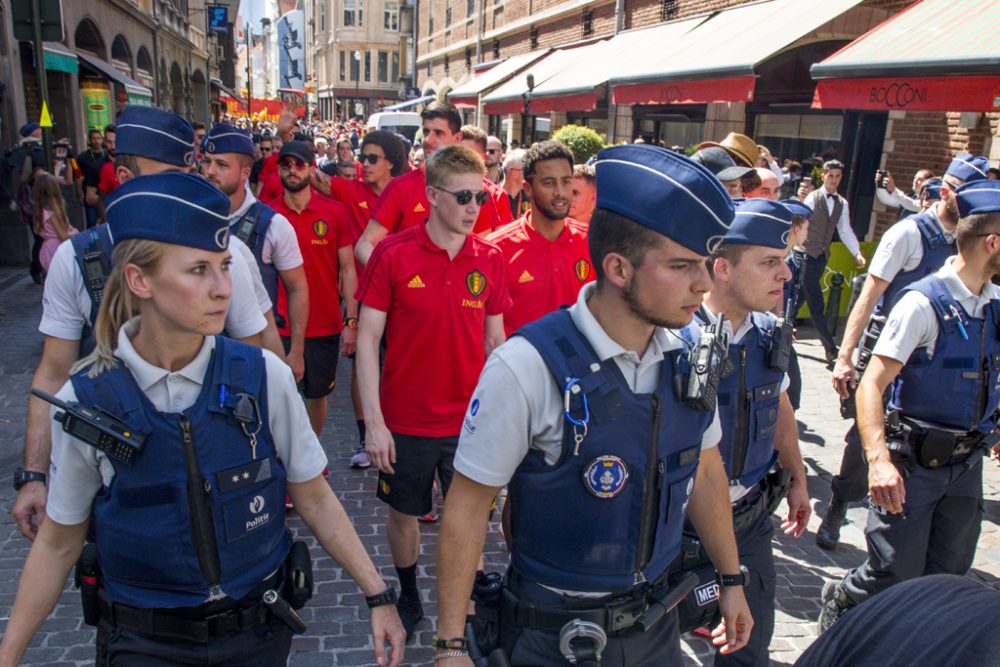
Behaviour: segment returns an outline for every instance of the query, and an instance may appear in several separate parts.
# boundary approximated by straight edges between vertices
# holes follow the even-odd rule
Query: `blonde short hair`
[[[461,174],[477,174],[481,176],[485,176],[486,170],[483,160],[471,149],[465,146],[454,144],[436,150],[426,161],[424,165],[426,184],[435,187],[445,187],[447,179],[452,175]]]

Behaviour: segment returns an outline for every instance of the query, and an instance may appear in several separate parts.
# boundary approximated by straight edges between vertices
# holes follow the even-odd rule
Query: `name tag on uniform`
[[[218,486],[221,492],[225,493],[253,485],[271,479],[272,473],[270,459],[262,459],[237,468],[221,471],[217,475]]]
[[[778,395],[780,387],[780,383],[774,383],[772,384],[754,388],[754,401],[759,402],[773,398]]]

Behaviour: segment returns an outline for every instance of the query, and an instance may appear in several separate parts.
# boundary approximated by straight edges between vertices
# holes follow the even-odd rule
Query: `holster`
[[[313,580],[312,559],[307,544],[302,541],[294,541],[283,564],[284,575],[282,589],[282,596],[288,603],[291,608],[297,610],[302,608],[311,599],[313,591]]]
[[[74,580],[81,593],[81,599],[84,623],[91,626],[97,626],[100,619],[100,606],[98,596],[98,591],[100,587],[100,568],[97,545],[92,542],[86,542],[75,567]]]
[[[472,593],[472,599],[475,605],[476,614],[467,626],[468,639],[475,644],[481,657],[489,656],[499,647],[500,623],[500,614],[503,584],[503,578],[500,573],[492,572],[490,573],[477,574]]]

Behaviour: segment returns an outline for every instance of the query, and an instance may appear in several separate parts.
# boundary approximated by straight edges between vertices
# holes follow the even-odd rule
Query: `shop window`
[[[800,162],[809,161],[816,157],[820,157],[824,159],[841,158],[841,139],[843,127],[843,115],[807,114],[761,114],[756,117],[756,125],[754,135],[757,141],[767,146],[780,164],[786,157]]]

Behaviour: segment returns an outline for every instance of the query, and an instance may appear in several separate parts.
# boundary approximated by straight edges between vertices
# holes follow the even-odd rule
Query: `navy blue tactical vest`
[[[766,360],[774,322],[773,316],[762,313],[751,313],[752,328],[738,343],[730,343],[728,356],[735,370],[721,380],[718,392],[718,408],[723,432],[719,447],[732,483],[737,482],[749,488],[765,477],[777,459],[774,443],[783,374],[767,367]],[[696,315],[704,324],[704,313]]]
[[[273,263],[264,263],[263,258],[263,251],[266,235],[270,225],[276,213],[272,208],[261,202],[257,201],[247,209],[242,216],[231,223],[230,227],[231,233],[245,243],[251,250],[255,258],[261,274],[262,282],[275,308],[277,304],[279,274]],[[248,224],[245,233],[242,228],[244,221],[253,225]]]
[[[93,329],[99,307],[102,300],[106,281],[112,269],[112,253],[114,245],[112,241],[108,225],[104,223],[70,237],[76,261],[81,273],[85,289],[91,301],[91,308],[87,324],[81,333],[81,357],[89,353],[94,348]]]
[[[786,257],[785,261],[791,273],[791,279],[785,282],[783,288],[783,302],[782,306],[786,307],[791,300],[791,308],[783,315],[787,318],[794,318],[797,313],[800,301],[803,276],[804,276],[804,262],[806,255],[804,250],[798,249],[793,249]]]
[[[158,412],[122,364],[92,379],[83,370],[70,378],[80,403],[100,406],[140,432],[150,434],[136,463],[130,467],[112,460],[116,472],[110,484],[94,500],[93,514],[105,590],[110,600],[142,608],[195,607],[221,592],[239,600],[282,565],[292,542],[285,525],[286,473],[276,452],[269,428],[265,365],[261,350],[218,336],[202,390],[195,404],[180,414]],[[256,459],[252,456],[251,441],[234,418],[233,409],[245,394],[257,403],[256,421],[248,428],[257,429]]]
[[[930,360],[925,347],[915,350],[893,383],[889,408],[899,410],[904,415],[946,430],[991,432],[996,426],[995,411],[1000,400],[1000,301],[993,300],[985,308],[982,319],[972,318],[957,302],[939,277],[932,275],[913,283],[908,289],[923,293],[933,306],[939,327],[939,334]]]
[[[693,411],[674,395],[674,372],[683,372],[687,361],[683,351],[669,352],[664,358],[658,386],[654,394],[633,394],[613,359],[602,363],[572,321],[569,311],[560,309],[518,330],[539,352],[562,396],[570,380],[579,391],[569,391],[569,413],[578,421],[589,411],[587,433],[577,448],[572,420],[565,418],[561,458],[553,465],[547,465],[539,451],[531,450],[509,483],[513,539],[512,564],[522,576],[545,586],[574,591],[623,592],[640,582],[657,580],[679,553],[685,513],[699,459],[702,439],[714,413]]]
[[[921,212],[910,217],[916,224],[920,233],[923,255],[918,265],[911,270],[899,272],[887,287],[875,311],[875,315],[886,315],[901,291],[916,281],[935,272],[943,266],[948,258],[957,252],[956,242],[946,240],[939,222],[927,212]]]

